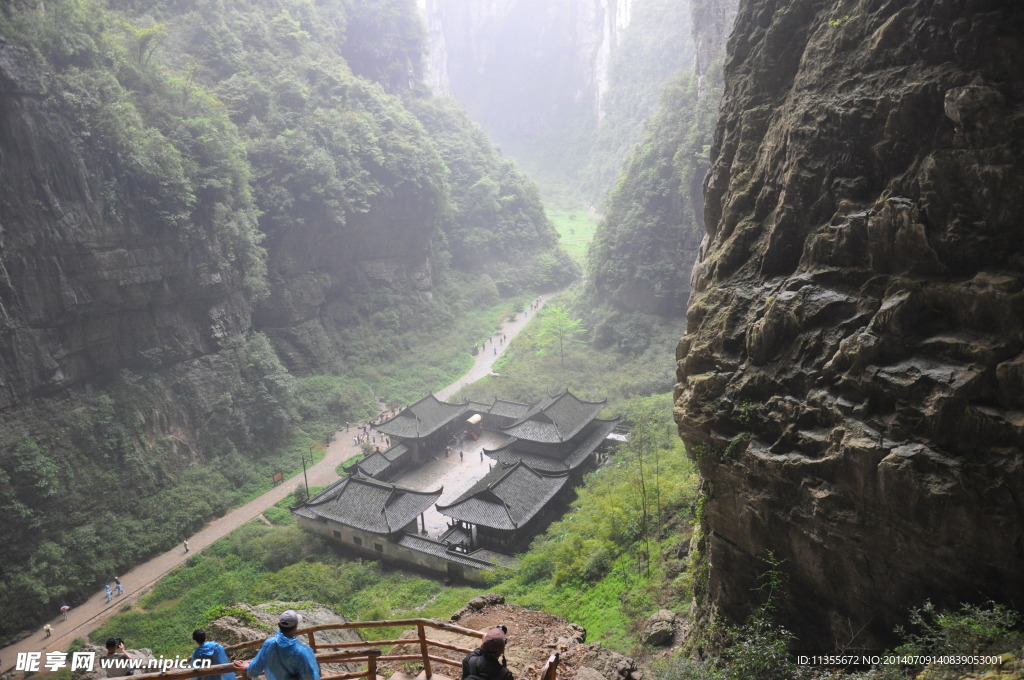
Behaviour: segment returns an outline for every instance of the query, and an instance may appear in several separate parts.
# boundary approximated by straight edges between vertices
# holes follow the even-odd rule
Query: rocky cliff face
[[[743,0],[729,45],[724,100],[706,185],[706,236],[694,276],[687,331],[678,348],[677,418],[683,439],[700,462],[706,496],[704,552],[710,567],[704,606],[738,618],[748,613],[763,557],[771,550],[789,578],[787,620],[809,645],[872,645],[886,637],[908,608],[928,598],[945,603],[990,598],[1019,605],[1024,599],[1024,263],[1022,256],[1024,101],[1022,13],[1005,2],[978,0],[893,1]]]
[[[47,91],[47,76],[28,50],[0,42],[0,301],[0,411],[27,398],[94,382],[103,383],[120,369],[149,368],[215,353],[250,330],[251,305],[243,285],[244,273],[240,250],[197,211],[192,228],[182,230],[156,214],[181,208],[138,175],[134,184],[124,184],[109,160],[125,150],[105,147],[106,155],[83,151],[80,130],[72,130],[67,114],[56,111]],[[114,144],[101,129],[90,131],[97,145]]]
[[[633,0],[577,0],[553,4],[544,0],[480,0],[470,3],[447,0],[418,0],[426,23],[429,39],[426,80],[436,94],[451,94],[466,106],[471,116],[501,141],[517,135],[530,134],[564,116],[567,109],[579,107],[594,117],[600,116],[602,98],[607,91],[609,59],[629,21]]]
[[[639,311],[676,319],[684,312],[689,290],[690,274],[704,233],[703,216],[703,179],[708,169],[708,155],[722,90],[722,70],[725,42],[735,16],[736,1],[693,0],[691,4],[693,44],[699,47],[694,74],[688,69],[677,75],[677,81],[662,91],[660,110],[646,121],[643,137],[625,163],[618,182],[607,201],[606,214],[591,254],[590,286],[596,298],[627,314]]]
[[[705,81],[713,63],[722,57],[725,41],[730,34],[735,17],[739,0],[691,0],[695,56],[695,72],[697,77],[698,93],[703,94],[705,88],[710,85]]]

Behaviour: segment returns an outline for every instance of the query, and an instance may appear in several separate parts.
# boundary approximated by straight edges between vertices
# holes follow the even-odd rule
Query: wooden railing
[[[367,671],[329,676],[335,680],[361,678],[375,678],[376,672],[377,659],[381,656],[381,650],[376,648],[366,648],[361,650],[344,652],[325,653],[316,655],[318,665],[333,663],[358,662],[366,661],[368,666]],[[237,673],[232,663],[228,663],[202,668],[172,670],[141,674],[137,672],[131,676],[132,680],[185,680],[228,673],[233,673],[244,680],[245,676],[244,670]],[[261,645],[263,640],[258,641]]]
[[[457,652],[461,655],[469,654],[473,649],[427,638],[426,628],[446,631],[477,639],[484,636],[484,632],[430,619],[415,618],[384,621],[348,622],[318,625],[300,629],[296,636],[305,636],[320,666],[333,663],[366,663],[366,670],[323,676],[321,680],[353,680],[360,678],[375,680],[379,662],[396,661],[418,661],[422,663],[426,678],[432,677],[432,661],[461,668],[461,662],[431,653],[432,648]],[[330,643],[316,641],[316,632],[352,629],[396,627],[416,627],[417,636],[413,638]],[[182,680],[235,672],[233,664],[223,664],[207,668],[171,670],[132,676],[132,680]],[[225,647],[231,658],[250,657],[265,641],[261,639]],[[558,652],[549,657],[537,680],[557,680]],[[404,645],[418,647],[418,654],[383,654],[381,649],[372,645],[392,645],[392,653]],[[237,672],[238,678],[245,680],[245,672]]]
[[[541,671],[539,678],[539,680],[557,680],[557,668],[559,664],[560,656],[559,652],[554,652],[548,659]]]
[[[305,636],[315,654],[322,650],[353,649],[364,649],[369,645],[391,645],[393,653],[396,647],[406,645],[419,647],[418,653],[381,655],[372,662],[401,661],[419,661],[423,665],[426,678],[433,676],[432,661],[461,668],[461,660],[454,660],[431,653],[433,648],[454,651],[462,655],[470,653],[473,649],[427,638],[426,627],[442,630],[477,639],[484,637],[484,632],[430,619],[413,618],[381,621],[347,622],[318,625],[300,629],[296,636]],[[317,642],[316,632],[337,630],[391,627],[409,627],[416,626],[417,636],[413,638],[333,643]],[[255,649],[263,644],[263,639],[225,647],[233,657],[248,649]],[[321,680],[345,680],[349,678],[362,677],[374,680],[376,670],[371,674],[368,668],[366,673],[354,673],[326,676]],[[369,667],[370,659],[354,657],[349,660],[356,663],[366,661]],[[319,662],[321,654],[316,654]]]

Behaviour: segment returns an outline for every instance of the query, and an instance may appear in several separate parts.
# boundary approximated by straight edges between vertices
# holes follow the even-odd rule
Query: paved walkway
[[[188,539],[189,553],[181,544],[119,576],[126,593],[108,602],[102,590],[85,602],[71,609],[66,622],[58,614],[48,622],[53,626],[53,635],[47,639],[41,629],[18,642],[0,650],[0,674],[14,669],[19,652],[43,652],[43,661],[47,651],[67,651],[74,638],[85,638],[129,602],[134,603],[172,569],[184,563],[187,559],[234,530],[260,516],[262,512],[276,504],[304,481],[301,473],[213,522]],[[520,309],[515,320],[503,323],[487,344],[486,351],[478,353],[470,371],[450,385],[435,394],[439,399],[446,400],[463,388],[490,373],[493,366],[512,340],[533,317],[536,309],[525,314]],[[353,427],[336,433],[328,444],[324,458],[306,471],[310,486],[325,486],[337,481],[336,467],[361,451],[351,443],[357,429]],[[493,344],[503,333],[506,341],[497,345],[497,353],[493,349]],[[553,294],[541,296],[538,308],[548,301]]]

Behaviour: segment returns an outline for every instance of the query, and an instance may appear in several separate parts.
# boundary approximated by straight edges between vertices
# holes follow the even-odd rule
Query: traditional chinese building
[[[357,472],[365,476],[387,481],[391,480],[397,477],[404,471],[414,466],[412,449],[404,443],[400,442],[383,451],[375,450],[360,461],[345,468],[350,474]]]
[[[520,461],[509,467],[499,465],[449,505],[437,505],[438,511],[452,518],[457,524],[445,534],[445,538],[466,549],[488,548],[507,553],[515,552],[522,548],[557,514],[554,498],[566,488],[569,478],[568,472],[541,472]]]
[[[566,390],[560,394],[547,398],[532,408],[512,424],[500,428],[501,432],[513,438],[503,446],[485,453],[506,467],[519,462],[524,462],[537,472],[571,472],[577,477],[586,469],[588,461],[596,466],[602,448],[617,425],[619,419],[600,419],[596,417],[604,408],[607,401],[589,402],[579,399]]]
[[[390,437],[394,443],[404,444],[410,452],[412,464],[420,463],[446,446],[456,432],[460,432],[465,426],[463,421],[467,414],[468,402],[456,404],[441,401],[431,394],[402,410],[396,415],[383,423],[373,426],[377,431]]]
[[[293,510],[301,527],[325,537],[349,551],[383,561],[421,570],[444,578],[482,582],[495,566],[512,567],[515,560],[508,555],[482,549],[473,552],[461,551],[447,542],[420,536],[417,530],[417,520],[427,508],[438,500],[443,490],[422,492],[400,487],[355,473],[345,477]]]
[[[429,395],[374,428],[391,439],[387,450],[376,450],[348,469],[351,474],[294,510],[300,525],[357,552],[450,578],[482,582],[494,565],[512,566],[512,554],[520,550],[553,519],[563,512],[584,472],[599,463],[604,444],[611,441],[618,419],[598,419],[607,402],[583,401],[566,390],[532,405],[497,399],[491,404],[473,402],[447,403]],[[442,491],[416,491],[389,483],[432,458],[444,456],[448,447],[461,449],[478,436],[486,436],[498,449],[477,449],[497,462],[491,471],[451,502],[435,508],[451,522],[436,538],[420,534],[416,519],[440,499]]]
[[[408,489],[357,474],[345,477],[293,510],[301,527],[343,543],[359,551],[374,553],[385,553],[387,540],[396,539],[403,532],[417,532],[417,520],[423,512],[436,502],[442,493],[441,489],[425,492]]]

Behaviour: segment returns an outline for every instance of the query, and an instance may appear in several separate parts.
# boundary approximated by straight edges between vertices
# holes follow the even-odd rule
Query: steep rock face
[[[910,607],[928,598],[945,603],[988,598],[1020,604],[1024,599],[1024,304],[1021,214],[1024,210],[1024,80],[1020,76],[1022,13],[1003,1],[901,1],[744,0],[729,44],[725,97],[706,185],[705,237],[688,311],[688,331],[678,347],[677,419],[681,435],[701,465],[707,495],[703,551],[710,564],[703,604],[738,619],[746,614],[768,550],[781,560],[791,595],[783,615],[808,645],[877,645]]]
[[[702,94],[705,87],[705,79],[713,63],[722,56],[725,42],[731,32],[737,9],[739,0],[691,0],[691,7],[695,52],[695,70],[697,77],[698,93]]]
[[[156,192],[141,177],[137,186],[122,185],[107,160],[83,152],[79,138],[48,93],[45,73],[26,49],[0,42],[0,252],[0,410],[39,395],[107,379],[119,369],[157,366],[213,353],[248,331],[251,305],[242,284],[244,273],[235,247],[199,216],[191,229],[176,229],[155,215]],[[111,196],[123,190],[133,198],[126,204]],[[92,130],[93,140],[103,140],[103,130]],[[169,208],[170,199],[156,209]]]
[[[430,44],[426,79],[437,94],[453,94],[483,126],[501,141],[516,135],[529,134],[565,115],[565,110],[579,106],[596,117],[608,85],[608,62],[622,31],[628,26],[633,0],[577,0],[557,4],[540,0],[481,0],[471,3],[442,0],[419,0],[419,6],[427,25]]]
[[[344,220],[310,217],[285,229],[266,223],[270,295],[258,305],[253,321],[255,327],[269,335],[290,370],[299,373],[315,373],[333,365],[343,343],[338,332],[347,326],[361,323],[374,305],[361,301],[372,290],[431,292],[434,286],[434,267],[431,257],[430,240],[436,229],[443,200],[437,187],[423,192],[406,184],[369,200],[365,212],[346,215]],[[424,183],[442,175],[436,170],[433,177],[424,177]],[[423,138],[413,138],[422,144]]]
[[[606,214],[591,254],[590,286],[596,297],[625,313],[640,311],[673,318],[683,314],[689,293],[690,275],[704,233],[702,181],[708,169],[707,157],[722,90],[721,62],[736,2],[712,3],[707,0],[694,0],[691,5],[694,44],[701,47],[694,76],[686,72],[661,93],[661,110],[646,121],[643,137],[623,167],[617,187],[609,194]]]

